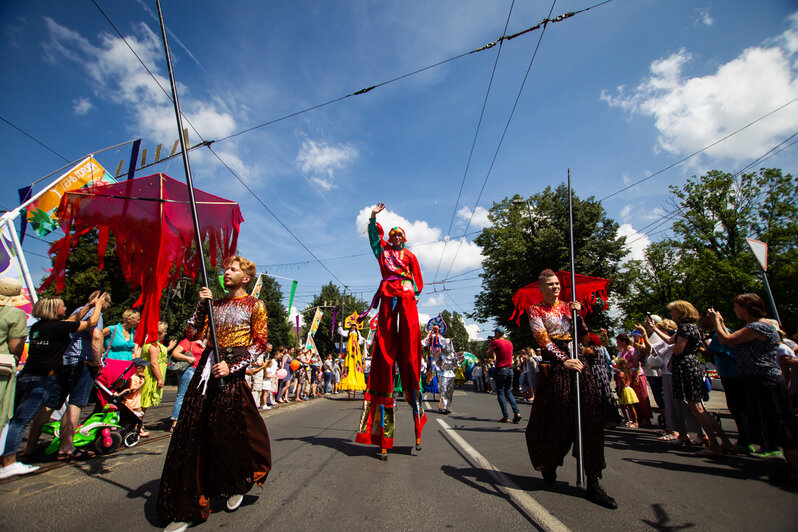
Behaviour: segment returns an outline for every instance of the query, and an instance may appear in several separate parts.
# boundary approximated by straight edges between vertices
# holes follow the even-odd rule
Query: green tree
[[[517,195],[494,204],[489,215],[493,225],[483,230],[474,240],[483,250],[482,292],[476,297],[474,317],[481,322],[492,320],[507,327],[513,336],[513,342],[520,346],[533,344],[533,340],[527,325],[519,327],[513,322],[507,322],[513,311],[512,296],[517,289],[534,282],[542,269],[570,270],[568,190],[564,183],[553,189],[549,187],[525,200]],[[575,261],[577,273],[610,279],[610,291],[615,290],[619,274],[619,261],[625,254],[625,237],[617,237],[618,224],[607,216],[603,206],[591,196],[584,200],[573,196]],[[589,325],[593,327],[609,325],[609,317],[602,311],[589,314]]]
[[[301,312],[305,325],[306,331],[312,322],[317,307],[328,304],[338,308],[332,339],[330,333],[333,328],[333,316],[335,312],[335,308],[322,308],[323,314],[318,330],[314,337],[317,348],[322,355],[335,352],[340,341],[346,342],[346,338],[342,340],[337,331],[338,323],[344,321],[345,317],[354,312],[362,313],[369,305],[351,294],[344,295],[344,292],[331,282],[322,286],[320,293],[315,296],[310,304]],[[305,341],[307,332],[300,338],[301,342]],[[365,328],[361,330],[361,334],[368,334]]]
[[[674,237],[651,246],[643,262],[630,264],[623,278],[628,290],[621,301],[628,322],[640,320],[645,311],[664,311],[663,305],[675,299],[686,299],[702,310],[711,306],[719,309],[729,321],[735,322],[730,303],[735,294],[754,292],[766,297],[758,265],[745,239],[752,238],[768,243],[768,276],[785,328],[793,332],[798,326],[798,200],[798,185],[791,174],[784,175],[780,169],[761,169],[757,172],[738,175],[712,170],[701,176],[693,176],[681,187],[671,186],[671,211],[675,219],[673,226]]]
[[[468,333],[461,315],[455,311],[453,315],[449,310],[443,310],[441,314],[448,327],[447,333],[445,336],[452,339],[455,351],[466,350],[468,343]]]
[[[283,294],[279,284],[275,279],[266,275],[261,276],[262,285],[259,297],[265,304],[268,315],[268,335],[269,341],[275,348],[280,346],[291,347],[296,346],[296,337],[291,326],[287,320],[287,313],[283,304]]]

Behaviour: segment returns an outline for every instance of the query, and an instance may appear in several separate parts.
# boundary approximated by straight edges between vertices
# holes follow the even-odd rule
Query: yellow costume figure
[[[341,390],[353,391],[366,390],[366,385],[361,350],[361,345],[364,341],[360,334],[355,327],[351,327],[348,333],[339,325],[338,332],[340,335],[347,338],[347,347],[343,371],[339,386]]]

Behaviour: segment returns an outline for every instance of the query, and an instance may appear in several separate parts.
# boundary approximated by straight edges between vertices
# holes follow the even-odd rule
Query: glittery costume
[[[538,385],[526,434],[528,452],[534,468],[543,471],[552,471],[563,464],[563,459],[575,441],[575,414],[574,371],[562,365],[569,357],[572,328],[571,311],[566,303],[559,301],[553,306],[540,303],[531,305],[527,312],[533,336],[541,349],[542,359],[549,364],[542,367],[538,377]],[[590,364],[604,362],[595,360],[595,356],[585,357],[580,354],[579,359],[587,367],[580,373],[581,412],[583,447],[583,466],[589,479],[600,478],[602,469],[606,466],[604,458],[604,418],[595,372],[588,370]],[[587,329],[581,316],[578,323],[580,334],[586,333]]]
[[[441,337],[438,341],[440,345],[434,353],[433,357],[437,365],[440,369],[438,385],[440,396],[438,404],[438,411],[444,413],[449,413],[451,410],[456,372],[458,368],[458,358],[454,350],[451,339]],[[424,340],[429,340],[429,336]]]
[[[220,359],[226,362],[231,370],[222,389],[215,378],[203,383],[203,374],[210,375],[209,357],[210,347],[205,349],[186,393],[178,422],[172,437],[163,470],[158,501],[158,514],[164,522],[182,521],[191,522],[205,521],[210,513],[210,499],[247,493],[255,483],[262,485],[271,467],[270,441],[267,430],[244,378],[246,367],[265,351],[267,340],[267,315],[264,303],[250,296],[214,301],[213,305]],[[203,337],[207,324],[207,306],[201,303],[188,323],[186,338],[196,340]]]
[[[361,344],[363,344],[364,340],[358,331],[350,332],[346,331],[339,326],[338,331],[339,335],[347,338],[347,347],[343,370],[339,385],[339,389],[349,391],[366,390],[366,385],[361,352]]]
[[[397,249],[382,239],[381,231],[375,219],[371,217],[368,228],[370,245],[379,263],[382,279],[371,305],[379,304],[377,330],[368,385],[365,393],[362,413],[355,442],[378,445],[385,449],[392,448],[395,416],[393,392],[393,373],[394,361],[398,364],[403,391],[413,393],[412,406],[416,439],[420,438],[427,419],[423,410],[420,383],[421,340],[416,299],[423,287],[422,275],[415,255],[402,246]]]

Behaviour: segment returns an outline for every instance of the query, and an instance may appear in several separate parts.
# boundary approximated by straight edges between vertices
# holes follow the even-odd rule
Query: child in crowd
[[[122,392],[125,396],[124,401],[125,405],[142,418],[144,413],[141,404],[141,391],[145,381],[145,371],[148,364],[141,364],[136,366],[136,373],[131,376],[129,380],[127,389]],[[143,429],[140,433],[140,437],[147,437],[151,434]]]
[[[616,391],[619,398],[619,403],[627,419],[625,426],[632,428],[638,428],[637,416],[634,405],[639,402],[638,398],[633,388],[633,379],[637,378],[635,373],[632,372],[628,362],[624,359],[619,357],[616,363],[618,372],[615,378],[616,382]]]

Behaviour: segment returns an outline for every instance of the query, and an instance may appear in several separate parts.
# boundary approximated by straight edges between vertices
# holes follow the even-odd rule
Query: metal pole
[[[762,274],[764,281],[766,290],[769,300],[769,302],[775,318],[781,327],[783,328],[772,293],[769,283],[766,271],[760,266],[760,270]]]
[[[202,240],[197,211],[192,177],[187,149],[183,132],[183,123],[172,65],[160,0],[156,0],[170,81],[174,107],[178,129],[178,135],[183,156],[183,162],[189,198],[189,202],[195,235],[197,250],[204,287],[210,287],[206,268],[204,251],[202,247]],[[205,300],[211,339],[213,347],[209,355],[209,362],[212,366],[219,362],[217,337],[213,315],[212,299]],[[220,378],[216,380],[220,387],[224,386],[224,379]]]
[[[584,472],[582,464],[582,457],[583,453],[581,425],[581,403],[580,376],[579,372],[575,372],[575,398],[576,406],[575,410],[576,436],[576,440],[573,444],[576,446],[577,478],[576,483],[579,488],[584,488]],[[576,302],[575,259],[573,221],[573,206],[571,182],[570,169],[568,169],[568,192],[569,214],[570,248],[571,290],[571,298],[572,302]],[[570,358],[577,359],[579,350],[578,335],[578,310],[572,310],[573,334],[573,346]]]
[[[38,297],[30,272],[14,225],[13,218],[6,220],[6,225],[11,236],[12,241],[22,273],[24,281],[29,293],[29,298],[32,304],[36,304]]]

